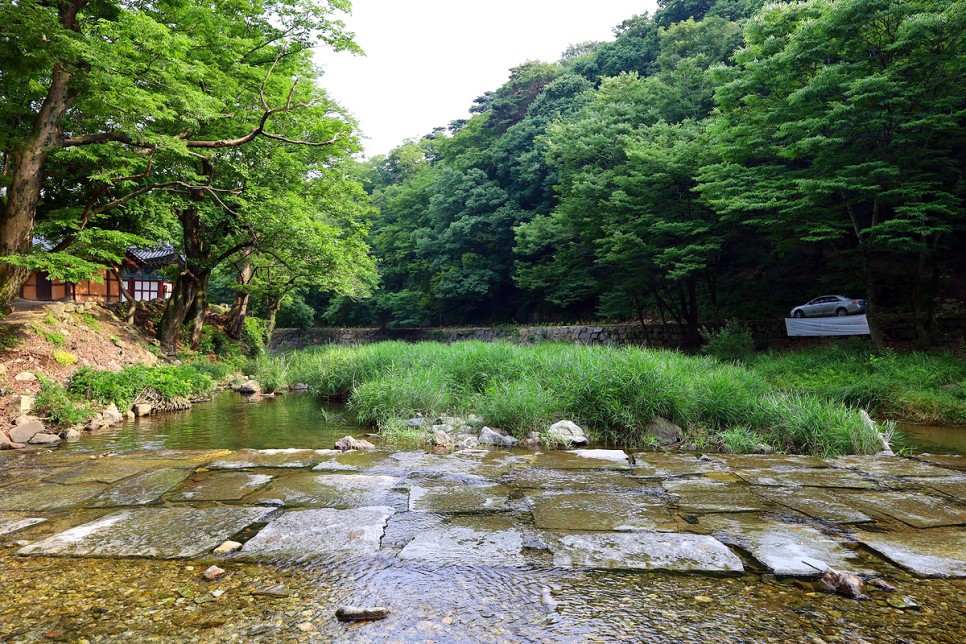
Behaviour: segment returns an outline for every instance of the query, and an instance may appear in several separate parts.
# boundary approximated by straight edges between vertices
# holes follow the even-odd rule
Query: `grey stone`
[[[375,445],[367,441],[356,439],[354,437],[347,435],[335,442],[334,448],[344,452],[352,450],[359,451],[370,451],[375,449]]]
[[[47,519],[39,517],[32,517],[9,513],[0,513],[0,535],[4,535],[11,534],[34,525],[46,522]]]
[[[823,488],[761,488],[758,493],[774,502],[792,509],[819,520],[833,523],[846,524],[862,523],[872,521],[871,517],[843,502],[842,498]]]
[[[149,403],[138,403],[133,405],[131,410],[136,417],[143,417],[150,416],[153,410],[153,406]]]
[[[104,490],[105,486],[101,484],[58,485],[54,484],[32,484],[19,489],[6,489],[0,496],[0,510],[39,512],[69,509],[81,505]]]
[[[77,441],[82,437],[82,433],[78,430],[74,428],[68,428],[62,432],[62,438],[67,441]]]
[[[154,469],[155,463],[136,460],[126,460],[110,457],[83,462],[78,465],[57,470],[45,479],[48,481],[63,484],[92,483],[92,482],[113,483],[144,472],[150,469]]]
[[[569,492],[548,492],[532,498],[532,512],[535,526],[541,529],[552,530],[581,531],[673,530],[675,526],[672,515],[661,501],[642,495],[611,493]]]
[[[389,492],[397,482],[396,477],[355,474],[333,474],[300,473],[273,480],[269,487],[254,494],[246,499],[246,502],[267,504],[271,500],[279,500],[282,505],[289,507],[325,507],[343,509],[382,505],[389,505]]]
[[[512,447],[518,442],[515,438],[502,434],[498,431],[488,427],[483,427],[479,432],[478,441],[480,445],[484,445],[502,447]]]
[[[290,449],[246,449],[237,451],[216,460],[208,465],[208,469],[238,469],[261,468],[308,468],[317,464],[327,457],[340,453],[336,451],[300,449]]]
[[[629,463],[627,454],[621,450],[587,449],[577,449],[579,450],[558,451],[537,454],[531,463],[532,467],[560,469],[629,469]]]
[[[864,565],[856,553],[843,547],[839,539],[806,525],[791,524],[772,519],[746,514],[715,514],[702,516],[699,523],[702,527],[711,529],[713,535],[724,543],[738,546],[747,551],[776,575],[789,576],[811,576],[822,573],[829,567],[860,573],[875,572]]]
[[[98,496],[90,505],[96,507],[136,506],[152,504],[160,500],[163,495],[180,483],[189,475],[189,471],[181,469],[163,468],[150,471],[119,482]]]
[[[253,559],[315,559],[336,556],[371,554],[379,549],[381,538],[389,519],[395,512],[390,506],[367,506],[348,510],[324,509],[313,509],[289,511],[270,523],[245,544],[239,555]]]
[[[753,493],[746,485],[736,483],[732,480],[718,480],[704,477],[696,479],[666,481],[662,485],[666,490],[674,495],[674,504],[677,510],[686,512],[701,513],[754,512],[767,510],[771,504],[765,499]]]
[[[37,381],[37,376],[33,373],[28,371],[24,371],[15,375],[14,380],[17,382],[33,382]]]
[[[549,544],[555,566],[627,570],[661,570],[677,572],[742,572],[743,568],[742,561],[723,544],[710,536],[676,533],[635,532],[631,533],[603,533],[558,535],[545,533],[544,537]]]
[[[622,470],[560,470],[545,468],[520,467],[512,469],[508,476],[510,485],[524,489],[536,489],[608,492],[640,492],[646,488],[643,479],[634,478]]]
[[[455,447],[460,450],[475,449],[480,446],[479,440],[474,435],[464,435],[459,437],[455,444]]]
[[[879,487],[875,482],[864,478],[853,472],[839,469],[825,468],[821,469],[803,469],[799,470],[777,469],[737,470],[736,474],[751,485],[771,487],[798,487],[803,486],[810,487],[856,489],[875,489]]]
[[[431,440],[434,446],[450,448],[454,446],[455,442],[452,436],[444,429],[435,429]],[[441,426],[434,426],[437,427],[452,427],[448,425],[443,425]]]
[[[906,477],[944,477],[957,476],[958,472],[907,458],[867,456],[842,456],[832,460],[833,466],[856,470],[877,477],[891,476]]]
[[[239,384],[235,389],[238,392],[242,394],[256,394],[261,393],[261,386],[257,381],[250,379]]]
[[[10,441],[18,443],[27,443],[35,435],[46,431],[45,425],[39,420],[32,420],[16,426],[9,431]]]
[[[586,445],[589,441],[582,428],[575,423],[569,420],[562,420],[551,425],[547,432],[548,442],[555,443],[559,442],[568,446],[579,446]]]
[[[123,416],[119,411],[115,404],[111,403],[101,412],[102,418],[111,425],[118,424],[123,422]]]
[[[932,577],[966,577],[966,531],[958,528],[937,528],[928,530],[885,533],[857,532],[852,536],[872,549],[900,566],[920,575]]]
[[[35,403],[35,397],[30,395],[21,395],[19,398],[19,413],[28,413],[33,410]]]
[[[729,470],[724,462],[717,459],[707,458],[702,458],[692,455],[681,455],[650,452],[640,452],[633,454],[633,467],[635,474],[650,478],[669,478],[716,472],[723,472]]]
[[[966,507],[960,505],[947,499],[914,492],[899,491],[895,492],[873,492],[858,494],[840,495],[841,499],[849,505],[856,506],[866,511],[886,515],[917,528],[931,528],[966,524]]]
[[[212,554],[218,555],[227,554],[238,550],[242,548],[243,544],[239,542],[227,540],[212,551]]]
[[[53,445],[59,444],[62,440],[60,436],[54,434],[42,433],[37,433],[30,438],[28,442],[30,444]]]
[[[428,419],[421,417],[417,417],[415,418],[411,418],[406,420],[405,424],[409,428],[429,427],[430,423]]]
[[[653,439],[658,445],[666,447],[683,441],[684,435],[681,428],[669,420],[663,417],[657,416],[645,426],[645,434]]]
[[[264,520],[274,510],[263,508],[225,507],[206,508],[145,508],[125,510],[70,529],[20,549],[17,554],[26,555],[173,558],[192,558],[206,554],[230,536],[239,532],[250,525]]]
[[[400,559],[443,564],[489,566],[521,567],[526,564],[523,553],[524,534],[509,521],[500,518],[484,517],[461,517],[448,522],[441,522],[428,530],[418,532],[399,554]]]

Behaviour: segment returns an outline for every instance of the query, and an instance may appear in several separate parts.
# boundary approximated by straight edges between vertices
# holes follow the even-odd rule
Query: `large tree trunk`
[[[193,307],[207,310],[206,298],[201,307],[195,307],[195,301],[199,294],[207,284],[211,269],[207,267],[210,259],[210,252],[202,237],[200,213],[197,207],[182,209],[178,214],[181,224],[185,264],[175,284],[171,297],[168,301],[157,330],[157,337],[167,355],[174,355],[177,351],[177,344],[184,325]],[[196,329],[192,329],[192,339]],[[200,340],[200,329],[197,330]]]
[[[869,326],[871,338],[877,350],[883,350],[886,348],[882,328],[881,320],[879,316],[874,275],[870,265],[870,261],[864,243],[861,251],[863,274],[864,279],[867,303],[867,318]]]
[[[281,307],[283,298],[280,297],[271,296],[267,298],[268,318],[268,323],[266,331],[266,344],[270,343],[276,324],[276,320],[277,314]]]
[[[191,308],[190,321],[192,325],[191,336],[191,344],[193,348],[198,346],[201,340],[206,316],[208,309],[207,289],[210,276],[210,271],[204,271],[198,277],[198,289]]]
[[[123,298],[127,300],[128,304],[126,319],[126,324],[133,324],[135,320],[138,304],[133,294],[128,291],[124,284],[123,280],[119,271],[115,269],[111,269],[111,273],[117,281]]]
[[[235,291],[233,302],[226,321],[225,330],[228,336],[237,340],[241,338],[250,297],[248,291],[243,289]],[[237,276],[237,283],[241,286],[247,286],[251,281],[253,272],[250,258],[251,248],[243,253]]]

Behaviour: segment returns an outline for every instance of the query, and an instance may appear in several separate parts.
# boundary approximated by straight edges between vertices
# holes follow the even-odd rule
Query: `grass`
[[[878,451],[878,434],[864,424],[856,407],[821,396],[775,387],[762,372],[705,356],[693,357],[670,351],[549,344],[529,346],[470,341],[453,344],[388,342],[358,347],[325,347],[261,358],[254,364],[259,379],[265,378],[279,385],[306,381],[320,396],[344,398],[360,422],[399,432],[399,420],[416,415],[478,413],[487,423],[522,437],[532,431],[543,433],[551,423],[564,418],[573,420],[606,442],[634,446],[652,443],[644,428],[657,416],[667,417],[685,429],[685,442],[701,449],[756,451],[765,447],[776,451],[829,455]]]
[[[901,354],[889,351],[877,355],[848,344],[834,347],[818,348],[788,353],[761,355],[749,362],[750,367],[765,378],[769,385],[783,391],[812,395],[867,409],[873,416],[901,421],[929,424],[966,424],[966,361],[948,352],[916,352]]]
[[[144,365],[129,366],[116,372],[105,370],[96,370],[85,367],[77,370],[68,383],[67,392],[81,399],[106,404],[115,403],[119,409],[128,408],[139,394],[147,387],[155,388],[165,399],[185,398],[194,399],[210,396],[214,391],[217,382],[205,368],[200,368],[192,364],[153,367]]]

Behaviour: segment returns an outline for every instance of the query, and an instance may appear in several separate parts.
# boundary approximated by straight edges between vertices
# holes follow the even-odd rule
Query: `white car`
[[[867,309],[867,299],[854,299],[839,295],[828,295],[818,297],[803,305],[795,307],[791,312],[793,318],[845,316],[865,313]]]

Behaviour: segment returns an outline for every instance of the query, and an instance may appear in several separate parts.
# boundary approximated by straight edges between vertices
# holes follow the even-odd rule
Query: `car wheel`
[[[793,317],[798,318],[804,318],[805,316],[803,311],[801,310],[796,310],[793,315]]]
[[[838,308],[836,311],[836,316],[841,317],[847,316],[848,315],[848,311],[844,308]]]

